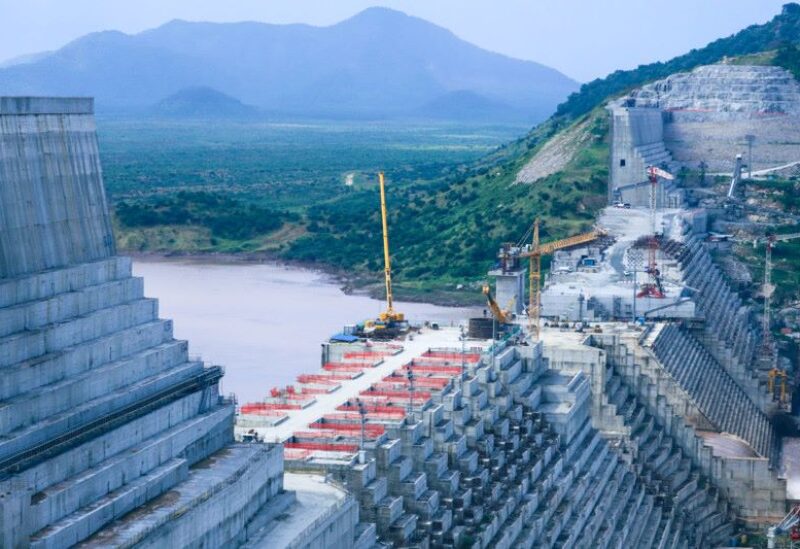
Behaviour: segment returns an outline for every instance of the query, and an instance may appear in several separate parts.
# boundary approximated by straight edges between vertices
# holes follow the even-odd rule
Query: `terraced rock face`
[[[631,93],[632,106],[654,108],[669,111],[688,111],[697,113],[699,119],[704,115],[720,113],[733,113],[753,117],[772,114],[800,115],[800,85],[788,71],[779,67],[763,66],[743,66],[719,64],[699,67],[691,72],[674,74],[665,79],[647,85]]]
[[[731,172],[736,154],[748,153],[746,135],[754,136],[752,155],[753,170],[768,169],[800,161],[800,83],[787,71],[779,67],[720,65],[702,66],[691,72],[677,74],[635,90],[625,102],[626,106],[661,110],[664,114],[664,145],[678,163],[694,169],[703,161],[711,172]]]

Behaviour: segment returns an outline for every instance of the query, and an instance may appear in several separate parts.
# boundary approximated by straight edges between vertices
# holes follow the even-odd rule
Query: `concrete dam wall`
[[[91,99],[0,98],[0,469],[0,548],[122,547],[206,547],[269,546],[261,532],[272,518],[293,505],[294,495],[283,490],[283,449],[278,445],[233,443],[234,404],[218,395],[222,369],[189,358],[187,342],[174,340],[172,322],[158,318],[158,301],[144,297],[142,280],[131,276],[131,260],[116,256],[102,178]],[[352,539],[353,506],[340,505],[319,528],[341,523],[345,538]]]
[[[103,186],[91,99],[35,101],[29,98],[4,98],[0,104],[0,181],[0,202],[3,206],[0,216],[0,277],[8,277],[111,257],[115,252]]]
[[[710,173],[732,173],[736,155],[744,154],[746,161],[749,155],[747,136],[752,136],[752,167],[754,171],[775,168],[800,161],[800,83],[784,68],[768,66],[744,66],[719,64],[699,67],[690,72],[676,74],[633,91],[629,96],[611,103],[608,107],[612,114],[611,191],[645,180],[643,166],[666,164],[675,171],[683,166],[696,171],[702,161]]]

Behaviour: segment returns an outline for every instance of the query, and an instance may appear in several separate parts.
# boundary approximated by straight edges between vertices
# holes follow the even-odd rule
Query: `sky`
[[[448,29],[461,38],[486,49],[521,59],[536,61],[555,68],[579,81],[587,81],[620,69],[632,68],[640,64],[668,59],[753,24],[764,23],[777,14],[787,0],[0,0],[0,61],[26,54],[56,49],[74,39],[91,32],[109,30],[137,33],[177,18],[193,21],[231,22],[248,20],[272,23],[305,23],[322,26],[333,24],[374,5],[390,7],[425,19]]]

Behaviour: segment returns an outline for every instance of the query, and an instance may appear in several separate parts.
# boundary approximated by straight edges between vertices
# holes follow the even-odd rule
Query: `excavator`
[[[488,306],[497,322],[502,325],[510,323],[512,319],[512,315],[508,310],[504,310],[500,308],[493,296],[490,286],[487,281],[483,286],[482,290],[484,295],[486,296]]]
[[[409,326],[403,314],[404,313],[394,310],[392,284],[391,259],[389,246],[387,212],[385,188],[385,179],[383,171],[379,173],[380,202],[382,225],[384,260],[384,276],[386,295],[386,309],[378,315],[378,319],[370,319],[356,327],[356,335],[363,337],[370,337],[376,339],[391,339],[408,332]]]

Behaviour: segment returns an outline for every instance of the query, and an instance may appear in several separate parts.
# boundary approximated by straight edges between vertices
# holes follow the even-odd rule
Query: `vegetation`
[[[604,203],[608,171],[608,118],[603,106],[611,97],[651,80],[726,58],[728,62],[775,63],[797,73],[800,36],[800,5],[790,4],[770,23],[751,27],[665,63],[646,65],[632,71],[619,71],[588,84],[562,104],[555,115],[520,138],[499,146],[522,128],[427,125],[317,124],[219,124],[211,130],[200,124],[151,122],[142,126],[109,125],[104,148],[107,184],[115,205],[122,248],[141,250],[266,253],[273,257],[343,270],[352,278],[378,282],[382,264],[378,195],[374,174],[381,169],[387,171],[390,231],[398,293],[418,296],[436,289],[474,288],[494,262],[496,251],[503,241],[517,241],[537,216],[542,220],[542,239],[556,238],[587,229]],[[580,123],[588,128],[589,143],[559,172],[533,184],[516,184],[516,175],[548,139]],[[797,192],[776,192],[773,198],[794,209]]]
[[[532,185],[514,183],[516,174],[539,143],[552,134],[552,128],[543,127],[529,137],[502,148],[490,157],[437,182],[389,186],[387,199],[390,204],[390,235],[395,259],[393,264],[399,281],[436,281],[452,284],[481,279],[492,264],[499,245],[505,241],[517,241],[537,216],[543,219],[542,238],[546,239],[585,229],[592,224],[598,209],[604,205],[607,174],[608,135],[607,118],[601,110],[589,115],[594,139],[564,170]],[[375,187],[310,208],[307,214],[309,234],[293,243],[284,257],[370,271],[379,271],[382,265],[379,217]]]

